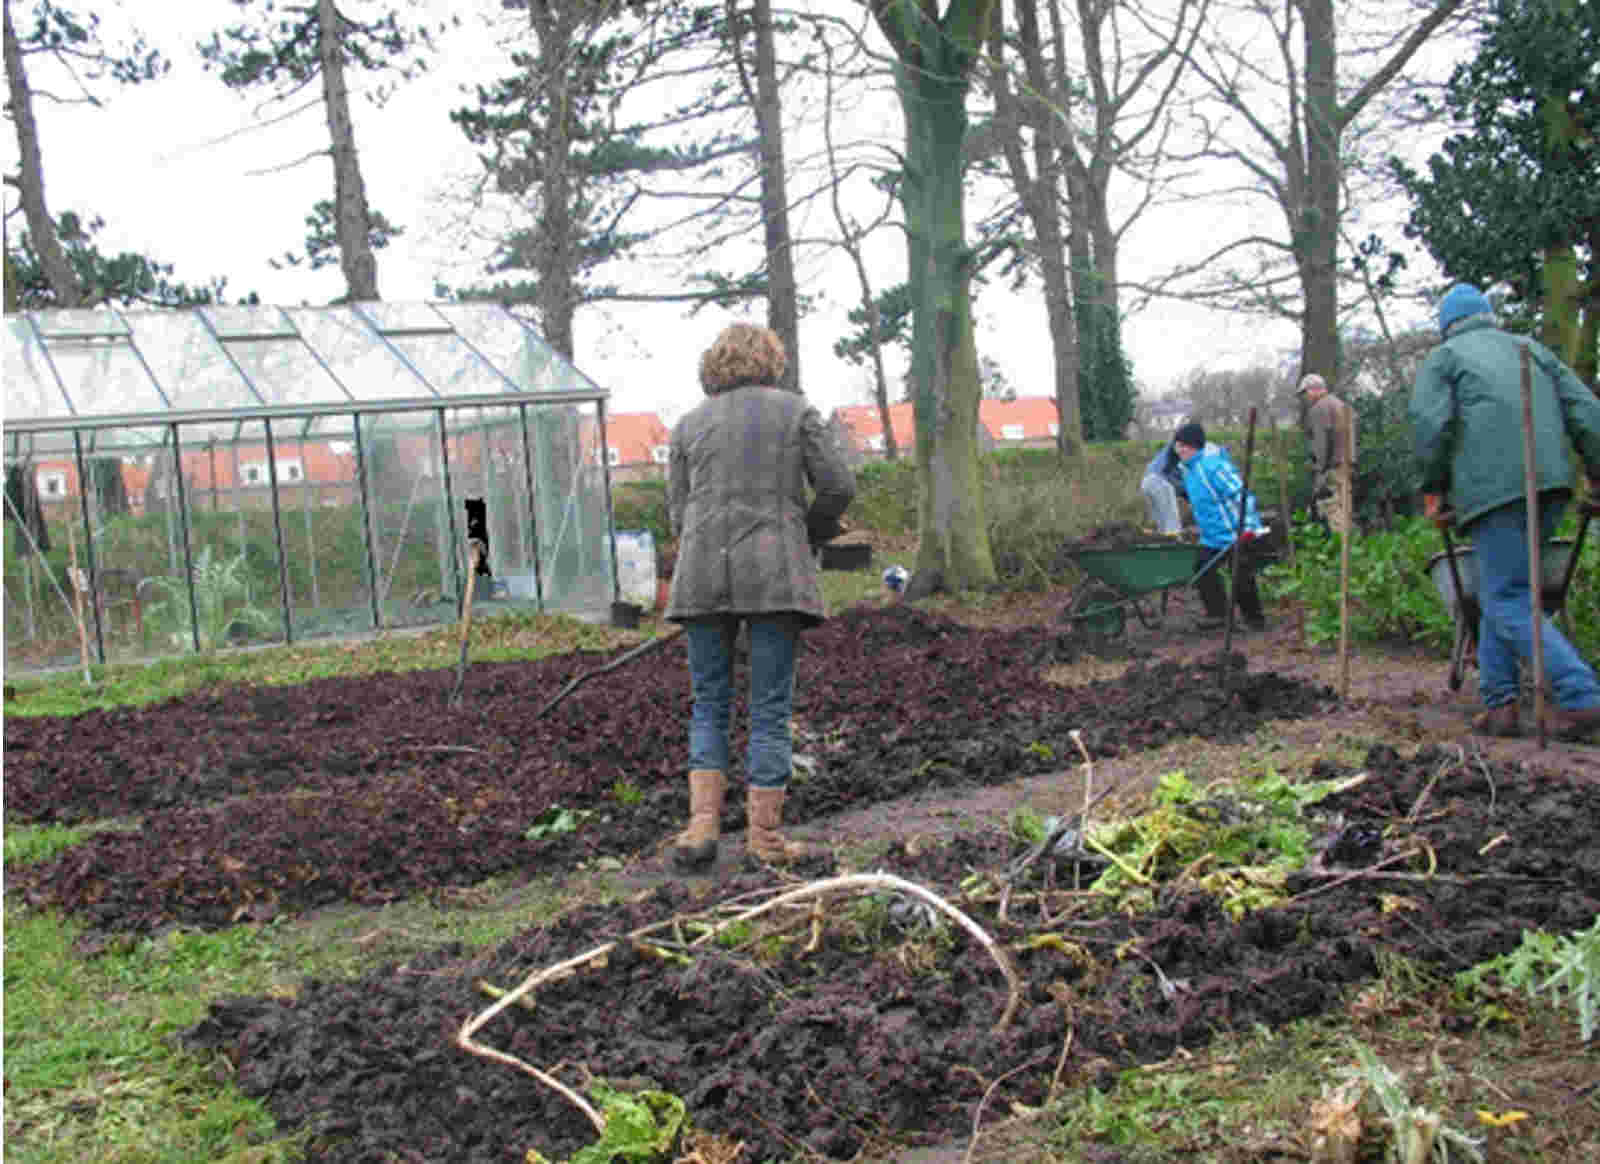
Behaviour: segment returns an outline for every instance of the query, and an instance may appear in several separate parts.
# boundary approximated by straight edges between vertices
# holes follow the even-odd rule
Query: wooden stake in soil
[[[1230,549],[1230,573],[1224,627],[1224,642],[1221,666],[1226,680],[1231,647],[1234,608],[1241,555],[1246,538],[1245,522],[1248,510],[1249,488],[1257,419],[1257,410],[1253,405],[1248,412],[1247,441],[1242,476],[1237,519],[1237,531]]]
[[[72,524],[68,522],[69,546],[69,577],[73,590],[72,606],[73,614],[78,630],[84,683],[87,685],[92,683],[83,601],[83,594],[87,584],[86,575],[79,569],[76,551],[76,540]]]
[[[1532,661],[1534,676],[1534,713],[1537,726],[1538,745],[1542,749],[1546,746],[1544,653],[1542,636],[1543,618],[1542,534],[1536,476],[1530,351],[1525,343],[1520,350],[1524,469],[1529,563],[1532,640]]]
[[[1293,513],[1290,505],[1287,481],[1289,469],[1289,458],[1288,453],[1289,431],[1286,427],[1280,434],[1276,443],[1279,455],[1279,471],[1278,476],[1280,513],[1283,515],[1287,561],[1291,575],[1295,573],[1295,547],[1293,533]],[[1298,597],[1293,602],[1293,612],[1297,641],[1303,645],[1305,640],[1304,607]],[[1273,425],[1276,431],[1276,420]]]
[[[1344,529],[1340,534],[1341,543],[1340,566],[1340,636],[1339,655],[1341,704],[1348,701],[1350,676],[1349,651],[1349,574],[1350,542],[1355,528],[1351,479],[1352,471],[1349,452],[1354,449],[1354,410],[1347,407],[1341,420],[1345,453],[1339,472],[1340,503]]]

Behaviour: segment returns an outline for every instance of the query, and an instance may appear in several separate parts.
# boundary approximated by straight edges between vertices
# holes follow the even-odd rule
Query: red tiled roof
[[[608,445],[619,453],[615,463],[623,465],[656,462],[656,449],[667,447],[670,441],[670,430],[655,412],[638,412],[634,413],[608,413],[606,417],[606,435]]]
[[[1029,441],[1052,439],[1052,426],[1058,423],[1055,398],[1045,397],[1020,397],[1013,400],[984,399],[979,402],[979,422],[996,442],[1006,442],[1005,430],[1007,426],[1022,426],[1021,440]],[[863,451],[874,447],[874,438],[881,437],[883,430],[877,405],[848,405],[835,409],[831,417],[851,432],[855,448]],[[890,420],[898,447],[903,450],[913,447],[915,442],[913,404],[906,402],[890,406]]]

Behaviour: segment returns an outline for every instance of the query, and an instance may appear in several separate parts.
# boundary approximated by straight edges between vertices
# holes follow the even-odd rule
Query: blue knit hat
[[[1438,322],[1441,333],[1447,333],[1451,325],[1462,318],[1492,311],[1492,307],[1483,294],[1471,284],[1460,283],[1451,287],[1438,306]]]

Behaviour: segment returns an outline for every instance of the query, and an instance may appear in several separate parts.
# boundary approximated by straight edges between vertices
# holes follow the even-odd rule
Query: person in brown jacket
[[[1355,441],[1354,418],[1349,405],[1330,393],[1323,376],[1313,373],[1303,376],[1296,391],[1304,398],[1308,406],[1304,421],[1314,473],[1314,509],[1334,533],[1347,533],[1352,527],[1352,515],[1343,510],[1338,487],[1340,469],[1348,463],[1353,471],[1355,464]]]
[[[699,868],[715,861],[728,766],[734,644],[741,622],[748,627],[750,721],[746,762],[749,851],[763,860],[782,861],[807,855],[807,846],[785,839],[779,828],[792,760],[791,718],[795,658],[800,632],[825,620],[814,547],[841,532],[840,519],[855,494],[854,477],[817,410],[798,392],[777,388],[788,362],[781,339],[768,328],[738,322],[725,329],[700,360],[700,379],[707,398],[674,426],[669,445],[669,515],[679,546],[665,618],[685,625],[693,703],[689,732],[690,822],[674,842],[673,861],[681,869]]]

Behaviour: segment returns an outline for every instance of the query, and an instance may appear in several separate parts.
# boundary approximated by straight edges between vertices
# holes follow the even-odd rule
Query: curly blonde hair
[[[769,328],[747,323],[735,323],[728,326],[702,355],[699,368],[700,382],[707,395],[714,395],[740,387],[756,385],[777,386],[787,368],[787,356],[781,339]]]

